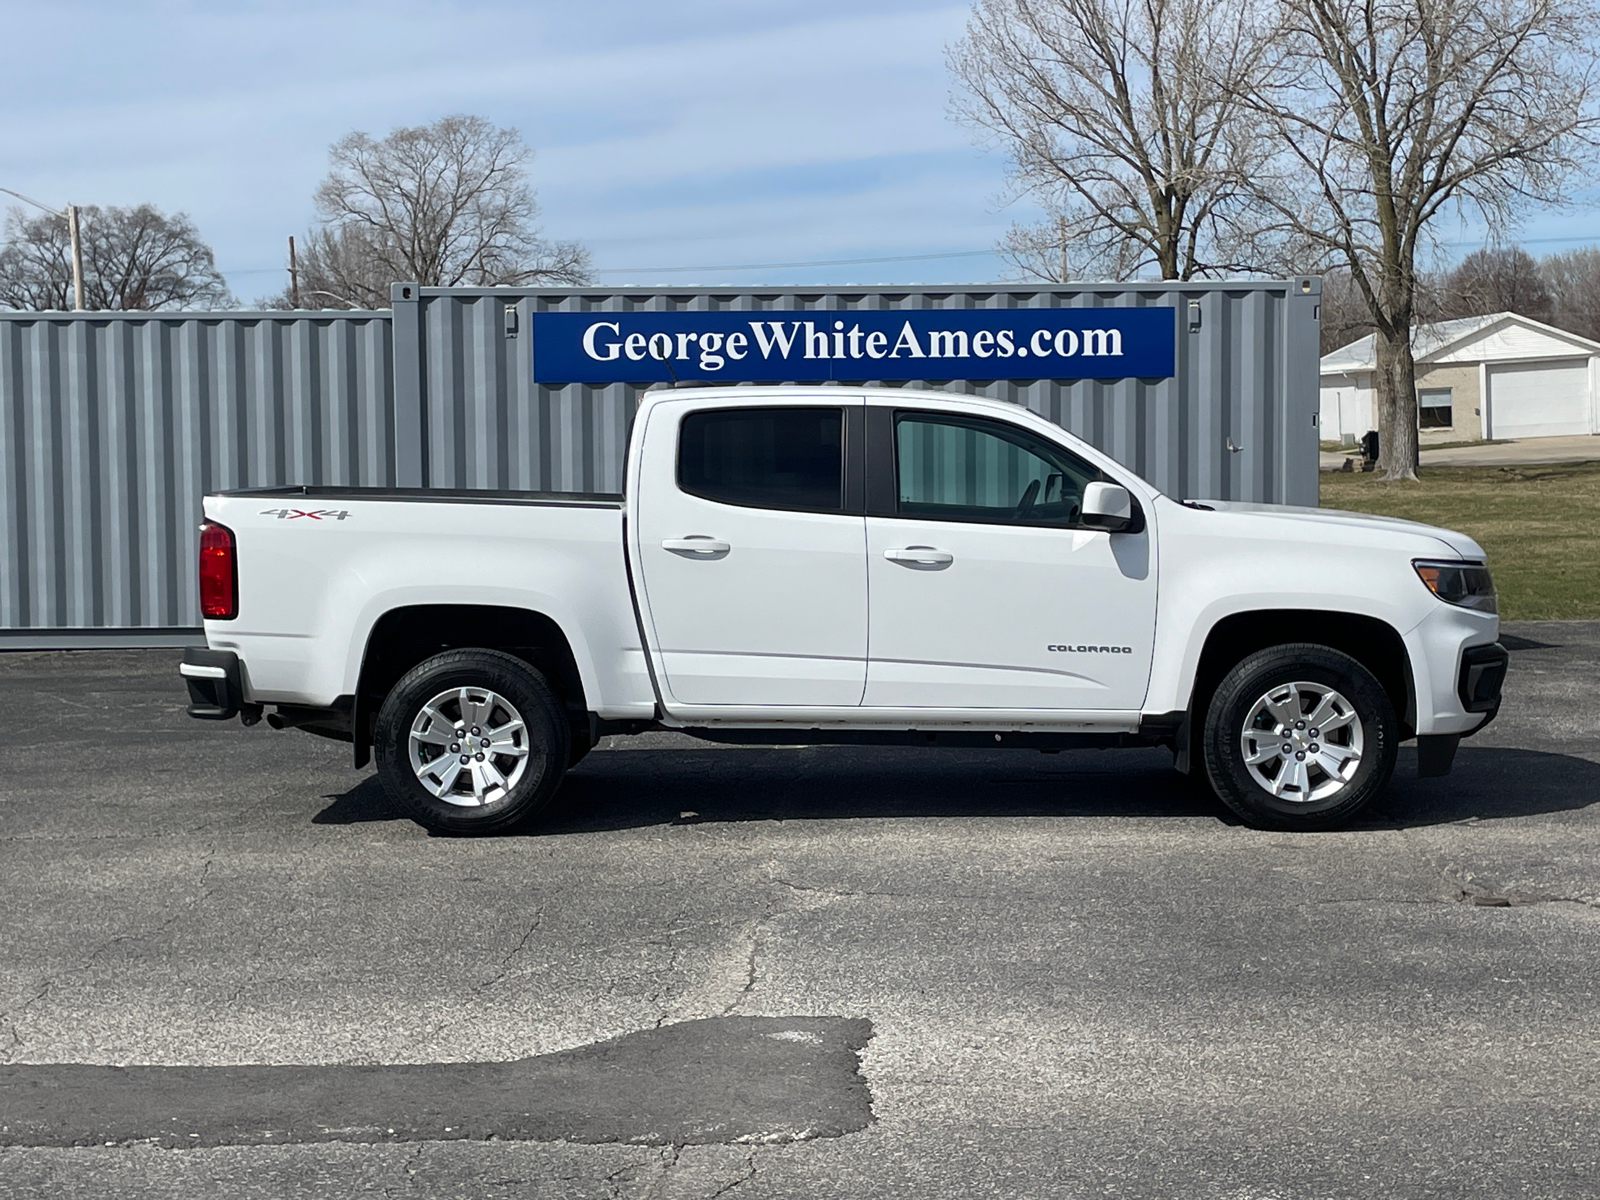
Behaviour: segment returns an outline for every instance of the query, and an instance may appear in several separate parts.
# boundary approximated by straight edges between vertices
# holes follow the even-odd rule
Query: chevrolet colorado
[[[1483,550],[1466,535],[1403,521],[1313,509],[1171,499],[1075,436],[1016,405],[955,394],[878,388],[749,386],[649,391],[635,416],[622,495],[300,487],[226,492],[205,497],[199,571],[207,647],[183,655],[192,716],[291,727],[352,742],[358,767],[374,757],[385,788],[419,823],[446,832],[496,832],[532,815],[601,735],[668,728],[719,741],[1064,747],[1170,746],[1180,771],[1198,767],[1223,803],[1256,827],[1325,828],[1348,821],[1387,785],[1401,741],[1416,737],[1422,774],[1445,774],[1460,740],[1494,718],[1507,663]]]

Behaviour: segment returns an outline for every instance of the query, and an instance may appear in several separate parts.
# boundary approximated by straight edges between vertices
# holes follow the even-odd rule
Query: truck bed
[[[471,626],[474,611],[493,606],[543,613],[565,630],[593,712],[621,719],[654,713],[654,699],[633,613],[623,549],[623,501],[620,495],[314,486],[236,490],[206,497],[206,517],[233,530],[237,545],[239,612],[234,620],[207,622],[209,645],[236,651],[249,668],[245,686],[250,701],[327,705],[354,694],[370,632],[380,618],[404,609],[436,613],[441,630]]]

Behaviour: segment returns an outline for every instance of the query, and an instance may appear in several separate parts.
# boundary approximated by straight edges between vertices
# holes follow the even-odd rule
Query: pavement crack
[[[1540,902],[1538,898],[1508,889],[1493,887],[1479,881],[1473,872],[1455,864],[1440,865],[1436,860],[1430,863],[1450,890],[1449,899],[1461,904],[1480,907],[1522,907]]]
[[[1424,854],[1424,860],[1446,886],[1445,900],[1474,907],[1508,908],[1558,904],[1577,905],[1587,909],[1600,909],[1600,897],[1590,896],[1543,895],[1536,890],[1527,890],[1481,880],[1473,871],[1454,863],[1443,863]]]
[[[473,991],[483,991],[504,980],[510,972],[511,963],[526,947],[533,935],[541,926],[545,911],[542,904],[536,911],[533,919],[517,943],[503,958],[496,973],[487,980],[474,986]]]
[[[746,979],[738,994],[723,1010],[721,1015],[726,1016],[733,1014],[742,1004],[753,990],[758,979],[757,963],[760,951],[762,935],[765,929],[764,925],[758,924],[752,932],[746,966]]]
[[[754,1180],[757,1172],[755,1161],[755,1152],[753,1149],[744,1162],[745,1173],[719,1188],[708,1196],[705,1200],[715,1200]]]
[[[1315,905],[1350,904],[1415,905],[1436,905],[1446,902],[1440,899],[1423,899],[1396,897],[1368,896],[1359,896],[1355,897],[1325,897],[1309,902]]]
[[[723,1009],[721,1015],[728,1016],[740,1009],[760,980],[760,961],[772,932],[772,925],[777,917],[796,909],[779,905],[770,895],[762,916],[747,926],[748,949],[745,958],[745,979],[738,992]],[[874,896],[909,896],[913,894],[871,890],[849,891],[799,883],[777,874],[778,865],[775,861],[768,864],[767,881],[785,888],[793,895],[815,897],[808,904],[802,901],[802,907],[816,908],[825,906],[834,899]]]
[[[660,1167],[647,1195],[647,1200],[661,1195],[665,1186],[683,1151],[683,1144],[671,1143],[663,1151],[660,1157]]]
[[[608,1189],[609,1200],[622,1200],[631,1190],[631,1186],[637,1181],[640,1172],[646,1164],[638,1162],[630,1162],[607,1174],[603,1181]]]
[[[749,946],[745,966],[745,982],[733,999],[722,1011],[721,1016],[731,1016],[752,993],[759,979],[759,961],[763,948],[763,944],[770,931],[770,924],[775,914],[770,902],[764,915],[751,926],[748,935]]]
[[[403,1179],[399,1182],[384,1185],[383,1193],[387,1198],[408,1194],[411,1190],[408,1180],[416,1174],[418,1165],[427,1147],[427,1142],[419,1142],[414,1150],[403,1158],[397,1165],[397,1171],[403,1172]]]
[[[668,1019],[671,1013],[661,1000],[669,989],[672,977],[676,973],[680,952],[675,936],[682,931],[681,927],[688,914],[680,911],[668,923],[664,939],[652,939],[649,944],[658,946],[665,945],[668,951],[668,959],[662,973],[660,986],[650,994],[649,1001],[658,1011],[654,1026],[658,1030]]]
[[[883,890],[843,890],[814,885],[801,884],[782,877],[773,877],[772,882],[783,886],[797,892],[840,898],[879,897],[888,897],[909,898],[915,894]]]
[[[23,1042],[15,1019],[40,1003],[67,980],[80,975],[89,968],[103,955],[126,944],[143,942],[158,938],[170,929],[188,918],[191,911],[204,904],[221,891],[221,886],[204,887],[217,854],[214,847],[205,852],[197,882],[198,894],[187,895],[167,906],[168,915],[148,929],[140,931],[127,930],[107,937],[87,953],[74,965],[52,971],[38,986],[37,992],[25,1002],[0,1014],[0,1024],[10,1032],[10,1046],[0,1047],[0,1056],[9,1063]]]
[[[37,993],[17,1007],[0,1014],[0,1022],[9,1037],[9,1044],[0,1049],[0,1062],[9,1063],[23,1044],[22,1039],[16,1018],[46,998],[56,983],[53,977],[44,981]]]

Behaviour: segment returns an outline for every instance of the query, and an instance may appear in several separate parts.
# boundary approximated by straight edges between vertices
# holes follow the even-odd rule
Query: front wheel
[[[1399,727],[1389,697],[1372,673],[1350,656],[1317,644],[1290,644],[1256,652],[1234,667],[1220,684],[1207,711],[1202,741],[1207,776],[1219,797],[1248,824],[1260,828],[1305,830],[1331,828],[1347,822],[1383,790],[1394,772]]]
[[[542,675],[520,659],[498,651],[460,648],[436,655],[413,668],[395,685],[380,708],[373,740],[379,776],[388,795],[422,825],[438,832],[469,834],[502,832],[546,805],[557,790],[570,756],[570,728],[559,700]]]

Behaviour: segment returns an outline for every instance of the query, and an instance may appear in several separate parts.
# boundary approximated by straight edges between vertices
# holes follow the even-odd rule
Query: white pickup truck
[[[1222,801],[1253,826],[1322,829],[1348,820],[1387,785],[1400,742],[1416,737],[1420,773],[1445,774],[1460,740],[1494,718],[1507,663],[1483,550],[1463,534],[1392,519],[1311,509],[1173,500],[1063,429],[1015,405],[947,393],[827,386],[655,390],[644,396],[631,434],[624,496],[307,488],[226,492],[205,498],[199,576],[208,648],[186,651],[181,667],[195,717],[267,723],[352,741],[358,767],[374,753],[387,792],[423,825],[456,833],[499,831],[535,813],[601,735],[668,728],[719,741],[1034,747],[1171,746],[1180,771],[1197,763]]]

